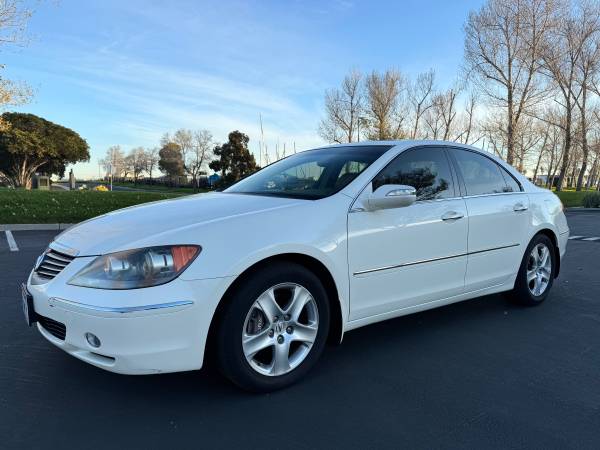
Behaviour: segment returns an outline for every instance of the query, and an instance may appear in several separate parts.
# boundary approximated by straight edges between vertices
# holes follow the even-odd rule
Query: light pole
[[[114,154],[114,150],[115,149],[111,148],[110,165],[110,189],[111,193],[113,189],[113,168]]]

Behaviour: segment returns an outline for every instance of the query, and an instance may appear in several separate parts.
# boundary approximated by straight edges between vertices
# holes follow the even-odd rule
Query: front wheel
[[[217,335],[217,358],[222,372],[237,385],[251,391],[264,392],[283,388],[299,380],[315,363],[323,351],[329,329],[329,304],[326,292],[316,275],[302,266],[291,263],[284,263],[258,271],[246,279],[228,300]]]
[[[556,269],[556,255],[552,241],[546,236],[541,234],[534,237],[528,246],[522,261],[517,277],[514,288],[510,293],[510,297],[519,303],[530,306],[540,305],[546,298],[552,286]]]

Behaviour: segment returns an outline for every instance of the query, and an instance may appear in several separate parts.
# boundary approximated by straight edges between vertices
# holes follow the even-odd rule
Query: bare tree
[[[507,162],[512,165],[515,155],[515,132],[522,117],[543,99],[544,93],[538,81],[539,70],[542,62],[543,39],[550,26],[554,4],[553,0],[488,0],[480,10],[469,14],[465,27],[465,67],[468,78],[474,81],[475,87],[488,98],[491,104],[505,110]]]
[[[393,70],[388,70],[382,74],[374,71],[367,77],[366,82],[367,98],[366,113],[369,125],[368,135],[369,139],[380,140],[396,139],[402,137],[402,127],[404,119],[401,109],[401,95],[404,84],[404,80],[400,72]]]
[[[550,131],[551,125],[539,123],[536,128],[536,130],[539,134],[541,139],[541,143],[538,149],[537,153],[536,162],[532,177],[533,182],[536,183],[537,178],[540,170],[542,159],[548,150],[548,145],[550,138]]]
[[[589,154],[588,137],[589,127],[588,120],[589,98],[591,92],[594,88],[594,80],[598,75],[600,67],[600,12],[597,6],[593,8],[586,5],[584,12],[586,16],[587,25],[588,29],[579,30],[585,34],[589,32],[589,37],[582,36],[581,55],[577,65],[580,96],[575,98],[575,101],[579,110],[582,153],[582,164],[577,181],[576,190],[579,191],[582,189],[584,176],[587,170]]]
[[[525,173],[525,166],[528,156],[536,150],[539,150],[539,145],[543,140],[543,132],[538,121],[530,117],[525,117],[521,122],[519,127],[516,131],[515,148],[515,156],[514,163],[520,172]]]
[[[0,47],[8,45],[24,45],[27,40],[26,31],[28,22],[32,14],[32,10],[28,8],[26,3],[21,0],[2,0],[0,3]],[[25,103],[31,98],[32,90],[24,83],[7,79],[0,75],[0,108],[5,108],[8,106],[16,106]],[[0,119],[0,128],[9,126]],[[0,64],[0,71],[6,67],[2,64]]]
[[[360,123],[363,106],[363,95],[362,75],[358,70],[353,70],[345,76],[342,82],[341,88],[337,88],[326,91],[325,96],[325,111],[326,115],[319,125],[319,133],[326,141],[339,143],[346,142],[351,142],[360,140]]]
[[[545,50],[543,55],[544,63],[544,69],[558,92],[557,102],[562,108],[564,112],[564,120],[560,121],[564,134],[562,164],[556,189],[561,190],[571,162],[571,152],[573,140],[573,117],[576,107],[582,94],[582,86],[578,82],[578,68],[580,67],[584,48],[596,32],[598,24],[597,4],[594,8],[586,3],[580,3],[577,8],[573,8],[569,2],[565,2],[555,15],[554,25],[546,39]]]
[[[131,150],[127,156],[125,162],[128,167],[128,171],[132,173],[134,181],[136,185],[139,178],[142,173],[146,169],[148,165],[147,160],[147,156],[146,152],[143,147],[136,147]]]
[[[212,155],[212,149],[214,146],[212,134],[207,130],[200,130],[193,133],[193,141],[191,154],[187,164],[189,172],[192,177],[194,185],[197,189],[199,186],[199,176],[206,165],[210,162]]]
[[[429,71],[419,74],[414,83],[408,83],[408,89],[407,96],[412,110],[413,120],[412,130],[410,133],[410,139],[416,139],[418,135],[422,117],[433,105],[431,99],[434,94],[435,73],[432,68]]]
[[[123,174],[126,172],[125,165],[125,156],[119,145],[109,147],[106,152],[105,157],[99,161],[101,165],[104,169],[107,177],[110,177],[112,187],[112,180],[115,176],[118,178],[125,175]]]
[[[154,147],[146,151],[146,166],[144,170],[148,173],[150,179],[152,180],[152,174],[155,168],[157,168],[160,159],[159,154],[159,148]]]
[[[459,89],[453,87],[438,96],[437,105],[435,106],[439,109],[443,124],[443,140],[450,140],[454,122],[457,115],[456,102]]]
[[[461,131],[457,135],[455,140],[467,144],[474,144],[479,141],[482,137],[476,133],[477,124],[476,121],[477,96],[475,92],[471,91],[468,98],[467,98],[461,118]]]
[[[458,88],[452,87],[446,91],[436,94],[432,99],[432,105],[425,114],[424,119],[427,129],[424,137],[435,139],[450,140],[452,136],[454,123],[457,116],[457,102]]]
[[[186,129],[179,129],[174,133],[172,137],[172,141],[180,147],[183,160],[184,164],[184,169],[187,175],[192,176],[189,166],[188,162],[189,156],[193,151],[194,144],[193,131]]]

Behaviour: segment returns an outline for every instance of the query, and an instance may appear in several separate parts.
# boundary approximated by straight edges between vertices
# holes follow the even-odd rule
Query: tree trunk
[[[547,174],[546,187],[550,190],[552,186],[551,181],[551,177],[553,172],[554,166],[555,152],[555,148],[553,148]]]
[[[582,96],[581,119],[582,146],[582,156],[583,160],[580,172],[578,178],[576,187],[576,191],[581,191],[583,183],[583,179],[587,168],[588,152],[587,130],[586,109],[586,89],[583,89]]]
[[[533,181],[535,185],[536,181],[536,180],[542,157],[544,152],[541,150],[539,155],[537,161],[534,171],[533,176]]]
[[[587,182],[585,185],[585,190],[589,190],[591,185],[592,187],[596,181],[596,170],[598,167],[598,157],[595,158],[592,167],[590,170],[590,174],[588,178]]]
[[[561,191],[564,180],[568,170],[571,145],[571,140],[572,138],[571,133],[572,115],[570,106],[568,107],[566,113],[565,131],[564,144],[564,149],[562,159],[563,159],[557,186],[556,191]]]
[[[512,165],[514,161],[514,126],[513,117],[514,113],[513,106],[513,94],[512,89],[509,88],[507,94],[508,105],[507,114],[508,115],[507,119],[507,158],[506,160],[508,164]]]

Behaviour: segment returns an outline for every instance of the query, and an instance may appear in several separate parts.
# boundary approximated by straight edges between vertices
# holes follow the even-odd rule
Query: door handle
[[[528,207],[522,203],[519,202],[513,206],[513,209],[515,212],[524,211],[528,209]]]
[[[441,219],[444,221],[456,220],[460,219],[464,217],[464,214],[454,211],[448,211],[441,216]]]

